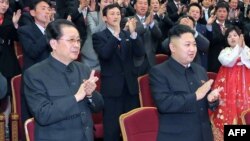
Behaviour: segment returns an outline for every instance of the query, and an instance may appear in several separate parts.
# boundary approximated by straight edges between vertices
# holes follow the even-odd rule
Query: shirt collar
[[[139,15],[137,14],[136,14],[141,22],[142,17],[143,19],[144,17],[145,20],[146,16],[143,16],[143,17]]]
[[[35,23],[42,33],[45,34],[45,28],[40,25],[36,23]]]
[[[225,22],[221,23],[217,20],[216,19],[216,23],[220,25],[225,26]]]
[[[55,68],[61,72],[73,72],[74,69],[72,61],[69,65],[66,65],[61,62],[55,58],[54,58],[51,54],[48,58],[51,65]]]

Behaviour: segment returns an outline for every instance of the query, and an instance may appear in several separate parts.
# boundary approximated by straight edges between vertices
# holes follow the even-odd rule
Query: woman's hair
[[[229,46],[227,39],[230,33],[230,32],[235,31],[238,35],[239,37],[242,33],[240,29],[238,28],[240,27],[235,26],[232,26],[228,28],[225,32],[225,39],[228,46]]]

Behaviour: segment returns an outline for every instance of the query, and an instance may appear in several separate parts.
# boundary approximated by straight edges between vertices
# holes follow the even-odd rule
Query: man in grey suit
[[[87,66],[75,61],[78,57],[81,42],[79,33],[73,23],[63,19],[52,21],[46,28],[45,32],[47,40],[52,49],[52,51],[49,57],[43,61],[32,66],[24,72],[24,93],[31,112],[35,119],[35,140],[38,141],[46,140],[61,141],[69,141],[73,139],[75,141],[93,141],[93,124],[91,112],[96,112],[101,111],[104,103],[101,95],[95,91],[98,78],[94,76],[94,71],[90,72],[90,70]]]
[[[139,75],[143,75],[143,74],[147,73],[148,69],[156,64],[155,56],[158,45],[162,36],[162,33],[158,25],[157,21],[154,20],[154,17],[153,12],[150,12],[149,16],[148,14],[147,16],[148,6],[149,5],[147,0],[137,0],[134,6],[136,13],[135,18],[137,19],[136,32],[137,32],[139,36],[141,36],[144,43],[144,47],[146,52],[146,56],[138,58],[134,58],[134,62],[135,64],[139,69],[138,71]]]

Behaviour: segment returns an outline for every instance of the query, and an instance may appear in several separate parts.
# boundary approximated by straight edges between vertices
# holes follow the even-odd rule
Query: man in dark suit
[[[24,90],[26,99],[33,117],[35,118],[35,135],[34,139],[37,141],[47,140],[60,141],[69,141],[73,139],[75,141],[93,141],[93,129],[92,112],[96,112],[102,110],[103,104],[103,100],[100,94],[95,91],[96,87],[96,82],[98,78],[94,76],[94,71],[92,71],[86,66],[74,60],[76,60],[80,51],[80,45],[81,41],[79,33],[73,23],[63,19],[52,21],[46,28],[46,37],[52,49],[51,55],[43,61],[32,66],[24,72]]]
[[[44,33],[44,31],[47,25],[50,21],[50,8],[49,3],[45,0],[37,0],[31,8],[30,14],[34,17],[34,22],[30,24],[20,27],[17,32],[18,33],[19,41],[21,45],[23,52],[23,72],[30,67],[35,64],[45,59],[49,56],[51,50],[46,40]],[[23,124],[24,124],[25,120],[32,117],[31,113],[29,112],[27,104],[23,94],[23,83],[22,81],[21,92],[22,96],[21,97],[22,115],[21,119]]]
[[[208,93],[214,80],[208,80],[207,74],[204,68],[192,62],[197,51],[196,43],[194,37],[194,31],[186,25],[177,25],[171,29],[169,33],[171,56],[167,61],[159,65],[154,66],[150,71],[149,75],[150,81],[150,85],[155,103],[159,112],[159,128],[157,141],[165,141],[166,139],[169,141],[213,141],[213,137],[208,112],[208,108],[215,108],[218,104],[219,92],[223,89],[219,88]]]
[[[169,15],[170,19],[174,22],[176,22],[179,18],[181,16],[186,13],[187,8],[185,4],[181,3],[181,0],[171,0],[173,1],[169,1],[167,4],[167,12]]]
[[[79,1],[77,0],[55,0],[56,2],[56,12],[58,13],[59,17],[59,18],[63,18],[66,19],[68,15],[72,14],[74,10],[78,8],[79,4]]]
[[[145,53],[142,42],[138,35],[135,31],[136,25],[136,20],[132,18],[133,19],[128,20],[127,25],[129,32],[120,29],[121,13],[119,6],[115,4],[107,5],[103,10],[103,16],[107,26],[105,30],[93,34],[93,46],[98,56],[100,62],[101,70],[101,92],[103,96],[105,104],[104,107],[104,118],[103,122],[104,126],[104,141],[120,141],[120,136],[119,117],[120,115],[133,109],[139,107],[138,87],[137,76],[134,65],[133,58],[135,56],[140,57],[145,55]]]
[[[30,13],[33,17],[34,19],[34,23],[20,27],[18,30],[18,35],[23,51],[24,63],[23,70],[25,70],[34,64],[39,62],[43,60],[49,56],[50,49],[45,37],[44,32],[45,29],[48,24],[51,20],[50,6],[49,5],[48,1],[44,0],[37,0],[39,1],[35,2]]]

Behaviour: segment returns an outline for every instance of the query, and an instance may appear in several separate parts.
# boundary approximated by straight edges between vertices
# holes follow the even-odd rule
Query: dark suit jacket
[[[101,110],[103,106],[103,100],[101,96],[98,92],[93,92],[92,101],[90,101],[86,96],[82,101],[76,102],[75,96],[83,80],[88,79],[90,74],[90,68],[78,62],[73,61],[67,66],[50,56],[45,60],[41,62],[34,65],[25,71],[23,76],[24,82],[24,88],[25,96],[31,112],[35,119],[35,140],[38,141],[50,140],[51,141],[68,141],[72,140],[77,141],[93,141],[93,129],[92,112],[96,112]]]
[[[48,57],[51,50],[46,40],[45,36],[40,30],[35,23],[27,25],[26,25],[19,28],[18,31],[18,35],[23,51],[24,63],[23,70],[25,70],[34,64],[39,62],[43,60]]]
[[[56,2],[56,11],[59,16],[59,18],[64,18],[66,19],[68,15],[73,13],[73,11],[79,7],[79,1],[77,0],[55,0]]]
[[[132,95],[138,94],[138,87],[137,76],[133,62],[133,56],[137,56],[139,57],[145,55],[145,52],[142,43],[141,39],[138,35],[135,40],[130,38],[129,32],[125,31],[121,31],[120,35],[121,41],[113,36],[109,29],[104,29],[106,30],[93,34],[93,46],[98,56],[100,62],[101,70],[101,92],[104,96],[111,97],[116,97],[121,96],[124,85],[125,82],[128,87],[129,93]],[[122,46],[119,49],[118,45]]]
[[[150,85],[152,93],[153,98],[159,112],[159,129],[157,141],[213,141],[213,137],[208,112],[209,107],[213,108],[218,105],[218,101],[215,103],[209,104],[206,97],[198,101],[197,102],[195,92],[202,84],[202,80],[207,81],[208,79],[206,71],[200,66],[192,62],[190,68],[185,68],[171,57],[165,62],[161,64],[154,66],[151,70],[149,74]]]
[[[226,47],[227,43],[225,36],[223,35],[219,25],[215,22],[212,25],[212,30],[213,28],[212,35],[212,39],[210,39],[210,44],[208,56],[208,71],[217,72],[218,72],[221,65],[221,64],[218,59],[219,54],[223,48],[224,49]],[[226,22],[225,25],[227,28],[231,26],[233,26]]]

